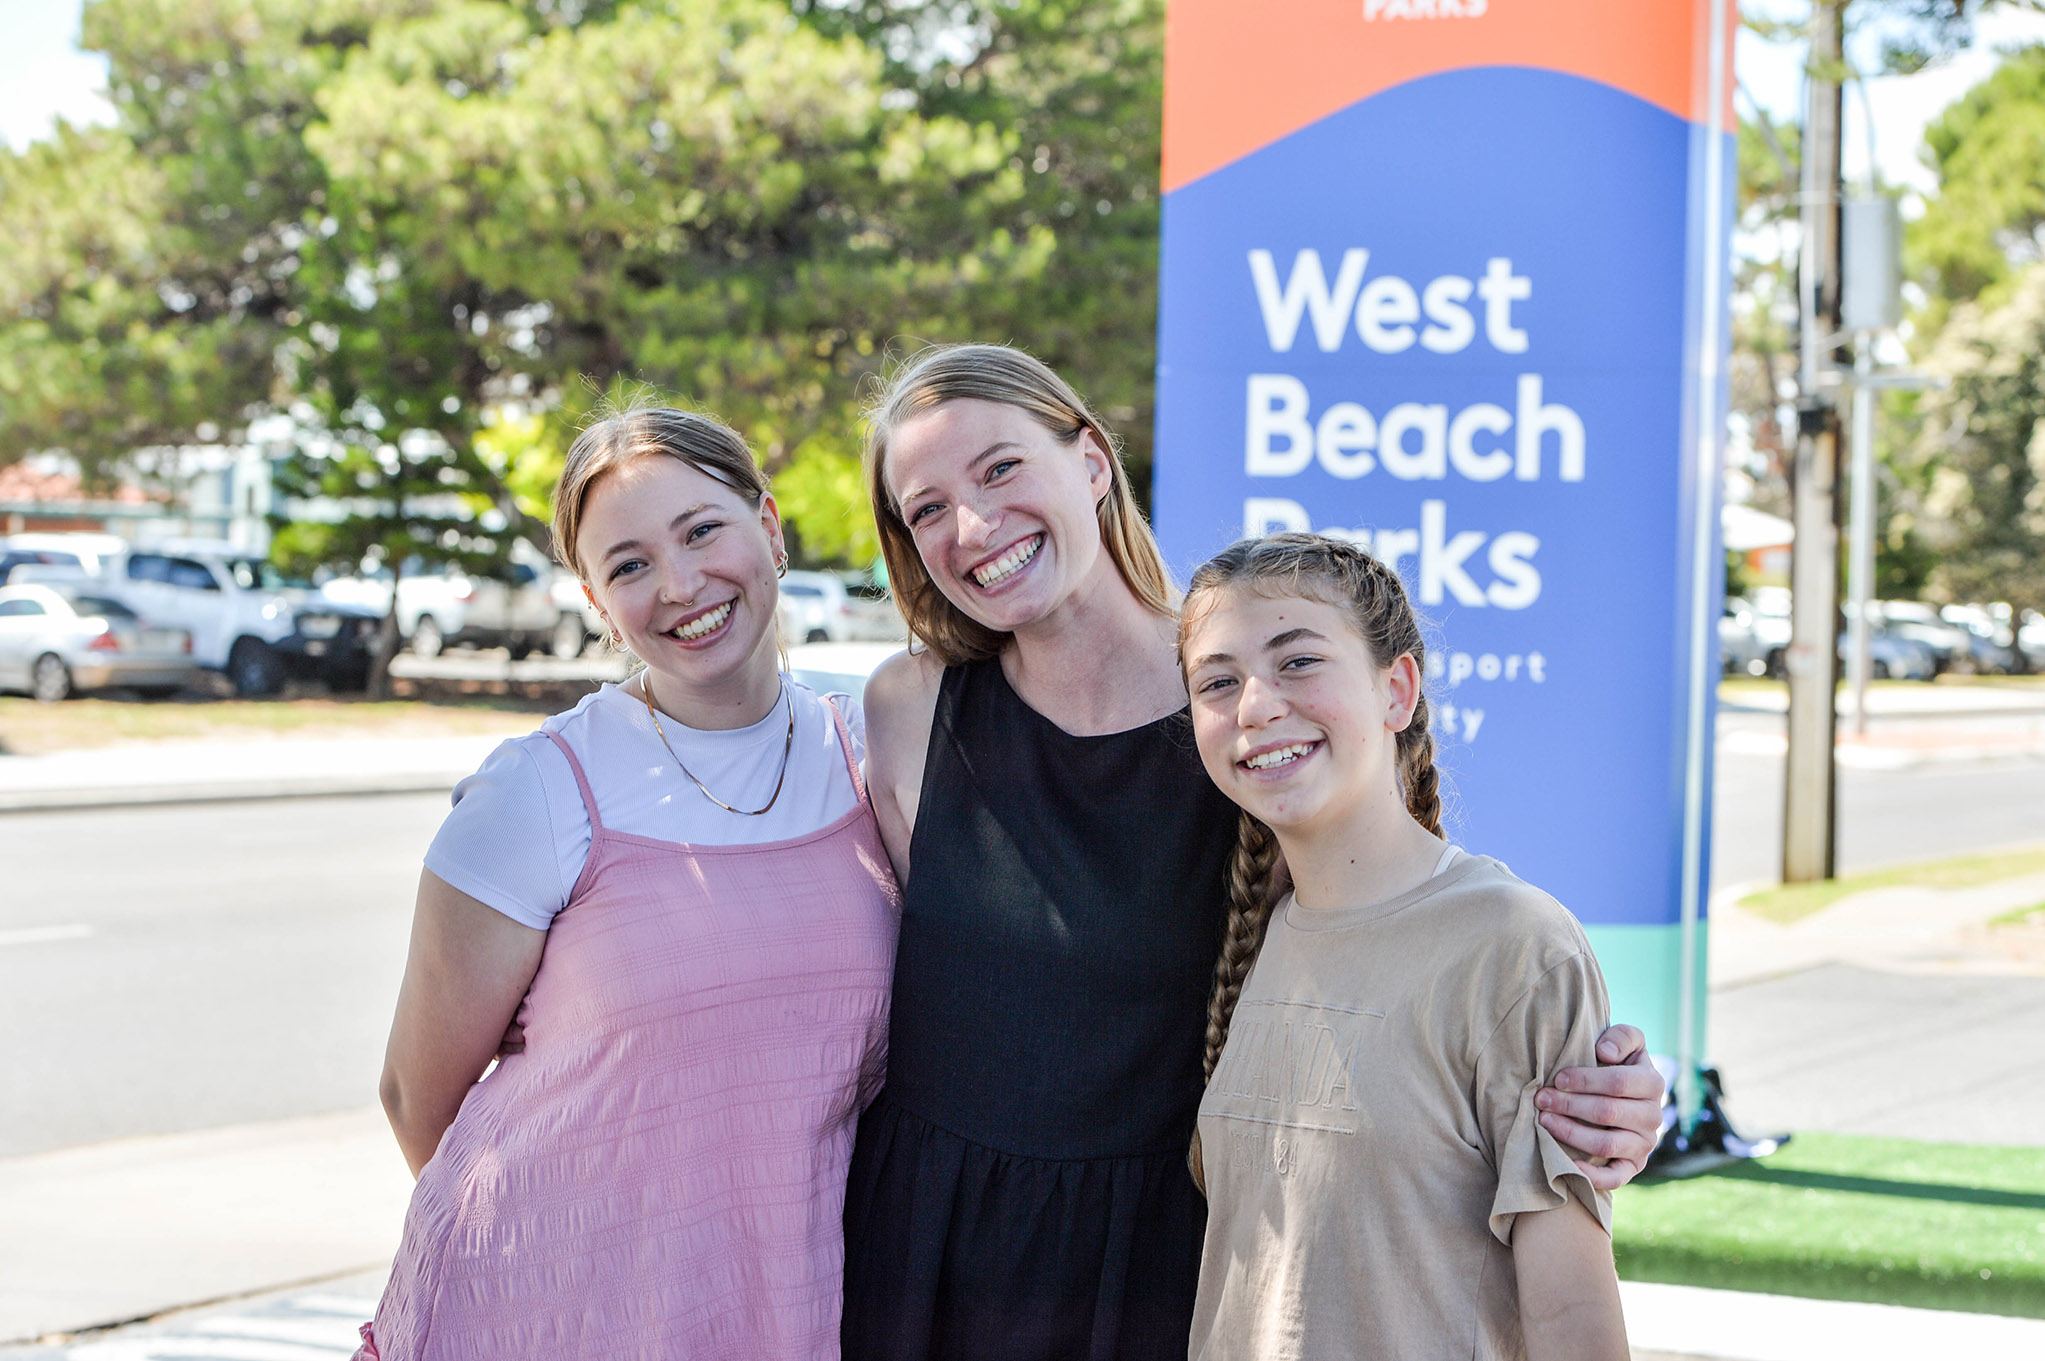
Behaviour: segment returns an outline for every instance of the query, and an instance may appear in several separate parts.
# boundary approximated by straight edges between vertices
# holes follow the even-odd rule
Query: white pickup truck
[[[223,544],[187,543],[135,548],[106,558],[95,578],[103,590],[150,623],[184,630],[191,635],[193,657],[199,666],[223,672],[240,696],[275,694],[288,676],[326,681],[334,690],[360,690],[366,685],[378,621],[373,613],[320,598],[308,585],[285,578],[274,567]]]

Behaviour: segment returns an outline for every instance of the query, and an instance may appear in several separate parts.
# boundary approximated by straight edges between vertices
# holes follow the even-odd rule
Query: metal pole
[[[1850,645],[1850,665],[1856,734],[1864,735],[1867,729],[1867,687],[1871,665],[1869,653],[1870,604],[1873,591],[1874,561],[1875,477],[1873,451],[1873,386],[1867,381],[1873,366],[1873,335],[1863,329],[1855,337],[1855,375],[1850,456],[1852,466],[1849,567],[1849,595],[1853,605]]]
[[[1814,5],[1806,118],[1802,146],[1801,347],[1799,434],[1793,470],[1792,640],[1787,655],[1789,701],[1782,878],[1790,883],[1829,878],[1833,873],[1838,606],[1838,412],[1819,384],[1836,345],[1839,322],[1840,179],[1839,168],[1841,92],[1835,78],[1842,65],[1841,0],[1822,0]]]
[[[1718,649],[1711,600],[1723,568],[1713,561],[1721,468],[1719,387],[1722,377],[1721,295],[1725,285],[1725,109],[1728,79],[1725,0],[1713,0],[1709,7],[1706,146],[1700,238],[1703,242],[1696,408],[1700,417],[1696,435],[1690,637],[1681,883],[1676,1092],[1679,1113],[1686,1116],[1698,1110],[1701,1039],[1697,990],[1704,884],[1704,827],[1708,795],[1704,775],[1718,667]]]

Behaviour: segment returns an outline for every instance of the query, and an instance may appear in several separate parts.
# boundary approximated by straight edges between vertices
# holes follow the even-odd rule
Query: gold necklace
[[[767,803],[759,810],[745,810],[737,808],[718,798],[683,763],[666,737],[650,694],[650,676],[642,676],[642,696],[658,736],[679,769],[698,789],[711,802],[731,813],[744,816],[760,816],[769,811],[774,805],[783,786],[788,768],[795,726],[792,701],[788,702],[789,720],[780,773],[774,790]]]

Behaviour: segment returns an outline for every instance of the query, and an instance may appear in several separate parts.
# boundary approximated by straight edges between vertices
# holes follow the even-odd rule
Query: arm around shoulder
[[[909,872],[909,854],[927,753],[944,666],[930,653],[903,651],[883,662],[870,677],[862,703],[866,727],[866,778],[884,842],[899,881],[906,883]]]

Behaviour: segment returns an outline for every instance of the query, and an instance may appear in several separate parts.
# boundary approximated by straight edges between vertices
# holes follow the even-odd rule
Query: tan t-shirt
[[[1601,974],[1580,926],[1558,903],[1487,857],[1467,856],[1393,902],[1360,909],[1305,909],[1288,899],[1274,912],[1265,945],[1241,995],[1224,1052],[1198,1114],[1210,1208],[1189,1354],[1196,1361],[1414,1361],[1523,1356],[1510,1237],[1517,1212],[1551,1209],[1573,1195],[1610,1230],[1610,1196],[1595,1192],[1536,1118],[1535,1091],[1561,1067],[1592,1064],[1609,1005]]]

